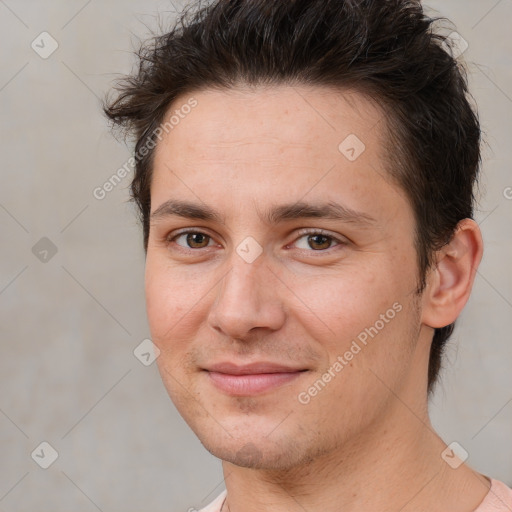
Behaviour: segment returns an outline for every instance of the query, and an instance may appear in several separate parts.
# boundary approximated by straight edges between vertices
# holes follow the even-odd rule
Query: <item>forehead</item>
[[[221,205],[228,199],[254,205],[277,201],[285,194],[291,200],[304,199],[341,201],[349,208],[369,207],[377,215],[381,214],[377,199],[389,199],[380,203],[381,209],[397,208],[396,196],[404,195],[389,181],[385,168],[386,140],[386,124],[383,110],[360,93],[307,86],[269,86],[224,90],[203,90],[178,97],[169,108],[166,119],[173,115],[180,120],[163,137],[156,147],[151,188],[152,212],[172,193],[176,198],[180,193],[207,203],[209,199]],[[192,108],[182,108],[192,101],[196,105]]]
[[[325,87],[279,85],[248,87],[225,90],[205,89],[176,98],[168,110],[167,117],[177,114],[193,97],[196,105],[189,113],[180,116],[179,123],[168,132],[167,142],[201,153],[208,151],[221,154],[223,149],[229,150],[233,146],[254,145],[281,145],[281,149],[305,148],[312,157],[327,150],[337,150],[340,139],[352,134],[369,143],[381,142],[385,132],[378,126],[384,118],[384,112],[366,96],[352,90],[343,91]]]

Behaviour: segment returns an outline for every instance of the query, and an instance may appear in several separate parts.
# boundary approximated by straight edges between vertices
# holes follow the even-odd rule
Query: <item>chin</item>
[[[216,435],[206,438],[198,437],[206,450],[219,459],[237,466],[254,469],[265,470],[288,470],[311,459],[302,450],[295,437],[282,433],[280,437],[275,435],[275,440],[271,440],[263,434],[259,434],[248,431],[243,437],[237,439],[228,435]]]

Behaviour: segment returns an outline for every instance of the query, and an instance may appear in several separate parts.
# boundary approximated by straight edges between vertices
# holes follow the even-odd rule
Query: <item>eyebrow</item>
[[[268,224],[275,225],[285,221],[306,218],[317,218],[342,221],[361,227],[373,227],[378,221],[366,213],[354,210],[335,202],[331,201],[326,203],[314,204],[303,202],[298,202],[273,206],[260,218]],[[225,217],[218,211],[204,204],[198,204],[176,199],[170,199],[161,204],[150,216],[151,223],[170,216],[177,216],[192,220],[202,220],[225,224]]]

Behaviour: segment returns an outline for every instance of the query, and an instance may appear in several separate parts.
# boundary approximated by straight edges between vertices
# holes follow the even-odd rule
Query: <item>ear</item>
[[[451,242],[438,251],[436,258],[437,263],[434,269],[429,272],[426,289],[423,294],[423,300],[422,323],[433,328],[441,328],[454,322],[468,301],[476,274],[477,269],[483,255],[483,241],[478,224],[473,219],[463,219],[458,224]]]

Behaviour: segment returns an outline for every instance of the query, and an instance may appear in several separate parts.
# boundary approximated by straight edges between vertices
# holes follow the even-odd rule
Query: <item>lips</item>
[[[229,362],[222,362],[210,365],[205,369],[210,381],[216,388],[225,393],[234,396],[250,396],[272,390],[301,376],[307,369],[295,367],[269,362],[260,362],[243,365],[239,365]]]
[[[221,373],[235,375],[261,374],[266,373],[290,373],[304,370],[304,368],[287,366],[270,362],[258,362],[245,365],[239,365],[229,362],[221,362],[210,366],[205,370]]]

